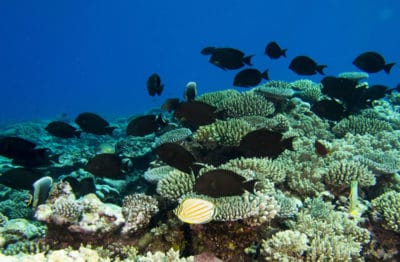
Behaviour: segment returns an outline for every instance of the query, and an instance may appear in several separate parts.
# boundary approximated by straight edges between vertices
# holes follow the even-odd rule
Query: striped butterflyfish
[[[213,218],[215,214],[216,210],[215,204],[209,201],[203,199],[197,198],[188,198],[183,200],[179,206],[174,210],[174,212],[180,220],[186,223],[193,224],[204,224],[210,222]]]

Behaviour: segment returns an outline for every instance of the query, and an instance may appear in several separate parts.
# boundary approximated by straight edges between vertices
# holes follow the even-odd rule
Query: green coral
[[[175,169],[168,173],[168,175],[163,178],[158,182],[157,187],[157,193],[164,197],[174,200],[176,200],[183,195],[193,192],[194,183],[195,179],[194,176]]]
[[[340,161],[335,161],[330,164],[327,171],[324,175],[325,182],[330,186],[334,188],[343,187],[343,186],[348,187],[352,181],[357,181],[360,187],[365,187],[374,185],[376,183],[376,179],[373,173],[364,165],[360,161],[345,160]]]
[[[383,228],[393,231],[400,234],[400,192],[393,191],[389,191],[372,200],[371,205],[372,213],[374,218],[378,223],[382,225]]]
[[[243,116],[267,116],[273,114],[275,110],[274,104],[263,97],[262,96],[247,92],[248,93],[242,93],[238,96],[230,97],[223,100],[221,102],[220,108],[222,112],[224,112],[225,116],[235,118]]]
[[[245,158],[241,158],[233,159],[224,164],[219,167],[225,169],[231,169],[231,170],[244,175],[249,174],[246,176],[250,179],[257,179],[262,181],[265,180],[269,180],[275,183],[280,183],[284,181],[286,177],[286,173],[284,168],[281,163],[282,162],[272,160],[267,158]]]
[[[361,135],[369,133],[370,134],[376,134],[382,131],[393,131],[393,129],[389,123],[385,121],[373,118],[370,118],[362,116],[350,116],[346,119],[343,119],[332,128],[332,132],[336,134],[339,137],[344,137],[348,133],[355,134],[353,135],[359,134]]]
[[[231,146],[235,146],[239,145],[241,138],[254,129],[246,121],[239,119],[228,119],[230,120],[223,121],[219,120],[211,124],[199,127],[193,137],[197,141],[203,144],[207,147],[212,148],[219,145]]]
[[[308,242],[309,242],[307,235],[298,231],[292,230],[285,230],[275,234],[269,239],[262,241],[261,249],[261,253],[267,261],[281,261],[285,262],[296,261],[303,261],[303,255],[309,248]]]
[[[221,102],[225,99],[233,99],[241,95],[238,91],[231,89],[227,89],[227,90],[212,92],[206,93],[196,97],[196,100],[199,101],[206,103],[217,108],[217,110],[220,106]]]

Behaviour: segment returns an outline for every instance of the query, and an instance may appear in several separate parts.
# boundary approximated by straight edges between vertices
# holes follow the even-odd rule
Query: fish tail
[[[243,186],[246,191],[253,192],[254,190],[255,183],[259,181],[260,180],[254,179],[252,180],[250,180],[243,183]]]
[[[293,144],[293,139],[296,137],[290,137],[288,138],[287,138],[282,141],[284,148],[289,150],[294,151]]]
[[[113,130],[117,127],[106,127],[106,132],[111,136],[112,136]]]
[[[389,74],[392,68],[396,63],[388,63],[390,64],[386,64],[384,67],[384,71],[388,74]]]
[[[76,137],[79,138],[80,138],[80,136],[82,132],[83,131],[76,131],[75,134]]]
[[[268,69],[267,69],[261,74],[262,78],[264,78],[266,80],[270,80],[268,73]]]
[[[326,74],[323,72],[323,71],[325,67],[326,69],[327,65],[318,65],[316,69],[319,74],[324,75]]]
[[[287,57],[286,54],[287,48],[283,49],[282,50],[282,56],[286,58]]]
[[[251,60],[254,55],[251,55],[243,57],[242,61],[246,64],[250,66],[252,65]]]

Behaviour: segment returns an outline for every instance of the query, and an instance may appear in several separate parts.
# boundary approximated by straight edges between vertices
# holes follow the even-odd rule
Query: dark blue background
[[[196,81],[200,93],[232,87],[233,77],[237,71],[226,72],[208,63],[208,57],[200,55],[201,48],[211,45],[238,48],[249,54],[255,54],[253,61],[256,68],[263,70],[269,67],[271,79],[292,81],[301,78],[287,68],[291,58],[302,54],[311,56],[319,63],[328,65],[326,74],[335,75],[341,71],[357,70],[351,63],[359,53],[370,50],[377,50],[390,62],[400,62],[399,46],[400,4],[393,1],[312,0],[308,1],[284,0],[277,1],[257,0],[241,1],[237,0],[167,1],[143,0],[109,1],[10,1],[0,1],[0,85],[1,91],[0,122],[44,118],[54,118],[64,112],[73,117],[83,111],[98,112],[106,117],[125,116],[143,112],[151,108],[160,106],[166,98],[174,96],[181,97],[186,81]],[[148,76],[154,72],[159,73],[166,87],[162,96],[154,98],[147,95],[145,84]],[[275,39],[281,46],[288,48],[288,58],[275,61],[269,60],[263,53],[265,44]],[[397,64],[390,75],[381,72],[371,76],[368,83],[395,86],[400,80],[400,69]],[[323,77],[316,75],[311,80],[318,81]]]

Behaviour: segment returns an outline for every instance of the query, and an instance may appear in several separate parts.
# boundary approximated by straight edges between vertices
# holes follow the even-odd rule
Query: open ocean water
[[[137,1],[2,1],[0,7],[0,261],[335,261],[400,261],[400,37],[397,30],[400,20],[400,4],[395,1],[328,0],[324,1],[263,0],[243,1]]]

